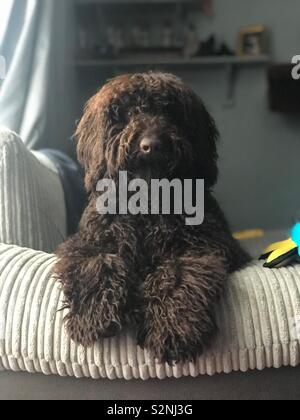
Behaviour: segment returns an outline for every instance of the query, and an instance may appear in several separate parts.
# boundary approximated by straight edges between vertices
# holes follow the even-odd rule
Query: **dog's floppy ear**
[[[85,107],[83,116],[78,125],[75,133],[75,137],[77,142],[77,156],[80,163],[83,167],[85,171],[85,183],[87,191],[90,192],[95,184],[100,179],[93,179],[99,177],[100,174],[106,170],[102,167],[105,165],[103,154],[103,145],[102,141],[103,123],[102,111],[103,109],[100,91],[97,94],[88,101]]]
[[[197,176],[205,179],[205,184],[207,188],[211,188],[216,183],[218,176],[218,169],[217,162],[218,158],[217,145],[219,137],[219,133],[214,120],[204,105],[202,101],[194,92],[190,92],[191,107],[189,108],[188,115],[188,125],[191,131],[191,136],[196,154],[197,158],[196,166]]]

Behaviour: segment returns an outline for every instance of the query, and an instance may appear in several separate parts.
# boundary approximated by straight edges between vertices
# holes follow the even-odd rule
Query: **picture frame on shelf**
[[[238,38],[237,55],[242,56],[258,56],[266,54],[267,50],[266,41],[266,27],[263,25],[254,25],[252,26],[248,26],[241,29],[239,33]]]

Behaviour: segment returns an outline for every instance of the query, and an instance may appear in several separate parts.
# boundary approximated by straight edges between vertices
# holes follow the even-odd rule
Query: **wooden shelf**
[[[161,65],[166,66],[209,66],[244,65],[256,65],[269,63],[272,59],[267,55],[257,56],[258,57],[248,56],[243,57],[233,56],[205,57],[193,58],[173,58],[169,59],[157,58],[147,58],[139,59],[135,58],[121,59],[79,59],[75,61],[75,66],[83,68],[94,67],[120,67],[157,66]]]

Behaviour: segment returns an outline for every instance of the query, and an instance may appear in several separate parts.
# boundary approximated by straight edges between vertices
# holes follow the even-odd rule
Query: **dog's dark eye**
[[[108,107],[107,112],[109,120],[114,124],[118,123],[126,122],[127,118],[128,118],[127,114],[122,108],[115,104],[113,104]]]
[[[168,120],[177,125],[181,125],[180,124],[184,116],[184,109],[177,104],[171,103],[167,103],[163,105],[162,110],[161,110],[163,114]]]
[[[115,105],[111,105],[107,108],[107,112],[109,119],[114,120],[118,117],[118,109]]]

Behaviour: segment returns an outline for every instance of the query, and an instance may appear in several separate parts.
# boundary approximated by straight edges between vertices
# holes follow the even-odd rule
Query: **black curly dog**
[[[218,134],[215,123],[196,94],[179,79],[171,74],[150,72],[117,77],[105,85],[88,103],[76,133],[78,158],[85,170],[85,184],[89,197],[89,203],[82,218],[79,233],[60,246],[57,253],[60,258],[55,268],[55,273],[62,283],[69,312],[67,319],[68,330],[73,340],[88,347],[101,338],[115,335],[128,323],[136,325],[139,345],[148,349],[161,361],[167,362],[193,360],[210,344],[217,331],[214,315],[214,307],[226,283],[229,273],[239,269],[249,262],[249,257],[232,237],[224,216],[211,192],[218,176],[216,143]],[[205,219],[202,225],[188,227],[185,223],[185,215],[101,215],[97,212],[96,203],[100,195],[96,191],[97,182],[106,177],[118,182],[119,171],[127,171],[130,178],[159,179],[205,179]]]

